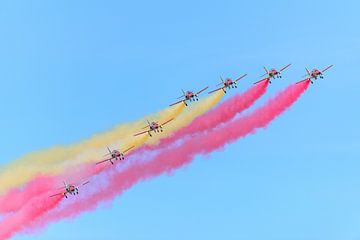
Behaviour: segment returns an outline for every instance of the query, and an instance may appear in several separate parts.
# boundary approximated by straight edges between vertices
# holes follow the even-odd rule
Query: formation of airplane
[[[225,81],[221,76],[220,78],[222,82],[217,85],[218,86],[222,85],[222,86],[216,89],[209,92],[209,94],[220,90],[223,90],[224,93],[226,93],[226,89],[237,88],[237,83],[238,81],[248,75],[246,74],[245,74],[241,76],[234,80],[230,79],[232,78],[227,78]]]
[[[112,165],[116,161],[120,161],[125,159],[124,155],[136,146],[132,146],[122,151],[116,149],[112,150],[107,146],[108,153],[103,157],[110,156],[107,159],[97,162],[96,165],[99,164],[104,163],[109,161]],[[147,125],[141,129],[147,129],[138,133],[134,134],[134,136],[137,136],[148,133],[151,138],[152,136],[151,132],[158,133],[163,132],[163,126],[175,119],[171,118],[164,122],[160,123],[156,121],[149,122],[147,119]],[[75,185],[64,182],[64,186],[60,188],[63,191],[50,196],[51,197],[62,195],[66,198],[68,198],[68,195],[79,195],[79,188],[89,183],[89,180],[79,185]],[[180,103],[184,103],[188,107],[188,102],[199,101],[198,95],[207,89],[208,89],[208,85],[206,87],[195,93],[191,91],[186,91],[182,90],[183,94],[177,99],[182,99],[170,105],[170,107]],[[228,77],[225,81],[222,77],[220,77],[221,81],[217,86],[222,86],[209,92],[209,94],[221,90],[226,94],[226,90],[233,88],[237,88],[237,82],[241,79],[248,75],[246,73],[234,80]],[[292,65],[290,63],[279,70],[272,68],[269,71],[265,66],[265,74],[260,77],[266,77],[254,83],[255,84],[259,83],[263,81],[269,81],[271,84],[271,79],[282,78],[282,72],[290,66]],[[307,74],[303,77],[307,77],[304,79],[296,83],[300,83],[304,81],[311,81],[313,84],[313,80],[317,80],[318,78],[323,79],[323,73],[334,65],[330,65],[323,70],[313,69],[311,72],[307,67],[306,70]]]
[[[66,183],[64,180],[64,186],[59,189],[63,190],[62,192],[52,195],[49,197],[53,197],[57,196],[62,195],[66,198],[68,198],[67,194],[74,195],[78,195],[79,193],[79,187],[83,186],[89,183],[89,181],[87,181],[81,184],[76,186],[72,184]]]
[[[196,93],[195,93],[191,91],[186,91],[182,90],[183,93],[184,94],[177,99],[181,99],[182,97],[182,100],[176,102],[168,106],[172,106],[178,104],[182,102],[186,105],[184,106],[188,106],[187,101],[191,102],[193,101],[197,101],[199,100],[198,97],[199,94],[204,91],[208,88],[208,86],[204,88]]]
[[[148,128],[149,129],[135,134],[134,135],[134,136],[138,136],[143,134],[148,133],[151,138],[152,136],[151,132],[157,133],[162,132],[163,132],[163,126],[173,120],[175,118],[172,118],[160,124],[159,123],[154,121],[150,122],[147,120],[148,125],[142,128],[144,129]]]

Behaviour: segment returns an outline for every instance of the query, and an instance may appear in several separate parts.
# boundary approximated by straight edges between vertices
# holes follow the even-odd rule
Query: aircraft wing
[[[196,93],[197,94],[199,94],[209,88],[208,87],[208,86],[204,88]]]
[[[236,79],[235,82],[236,82],[245,77],[246,76],[248,75],[246,74],[245,74],[241,76]]]
[[[185,100],[180,100],[180,101],[173,103],[170,105],[168,106],[173,106],[180,103],[184,101]]]
[[[60,192],[62,193],[58,193],[50,196],[48,197],[53,197],[61,195],[64,195],[64,192]]]
[[[106,159],[96,163],[96,165],[106,162],[111,160],[113,158],[108,158],[110,159]]]
[[[283,71],[290,66],[292,64],[289,64],[287,65],[278,71],[281,72]]]
[[[269,78],[265,78],[263,79],[258,81],[253,84],[257,84],[263,81],[269,80]]]
[[[223,89],[223,87],[219,88],[218,88],[207,93],[210,94],[219,90]]]
[[[123,151],[123,153],[125,153],[129,151],[130,150],[136,146],[132,146]]]
[[[334,65],[331,65],[327,67],[323,70],[321,71],[324,72],[333,66]]]
[[[163,123],[160,125],[162,126],[168,123],[174,119],[175,118],[172,118]]]
[[[145,131],[132,135],[135,136],[141,135],[148,132],[149,130]]]
[[[89,181],[87,181],[83,183],[76,186],[78,188],[83,186],[91,182]]]
[[[308,78],[305,79],[300,81],[295,84],[297,84],[307,81],[311,80]]]

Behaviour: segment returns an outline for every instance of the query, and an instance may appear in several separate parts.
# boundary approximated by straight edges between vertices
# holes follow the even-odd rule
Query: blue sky
[[[63,221],[51,225],[36,235],[19,235],[13,239],[147,239],[331,239],[358,239],[360,235],[358,224],[360,219],[359,137],[360,131],[358,64],[360,52],[359,1],[334,2],[324,1],[183,1],[179,2],[159,1],[128,2],[122,1],[31,1],[5,0],[0,3],[0,97],[2,112],[0,123],[2,133],[0,163],[5,164],[29,152],[58,144],[69,144],[106,130],[121,122],[135,119],[163,108],[177,97],[181,88],[200,89],[205,85],[215,86],[219,75],[234,77],[244,73],[250,74],[239,84],[241,91],[247,88],[263,73],[262,66],[282,67],[288,63],[294,64],[284,74],[284,79],[274,82],[262,102],[290,83],[301,79],[305,66],[322,68],[330,64],[336,65],[326,73],[326,79],[313,85],[294,106],[266,129],[233,144],[207,158],[198,157],[192,164],[170,176],[164,176],[139,184],[114,201],[111,207],[105,206],[70,221]]]

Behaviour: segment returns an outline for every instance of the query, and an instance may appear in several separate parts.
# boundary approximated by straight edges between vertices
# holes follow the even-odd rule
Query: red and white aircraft
[[[308,80],[310,80],[312,84],[313,82],[313,80],[311,79],[317,80],[318,76],[321,79],[325,78],[323,76],[323,72],[324,72],[333,66],[334,65],[331,65],[327,67],[321,71],[317,69],[314,69],[311,71],[310,72],[308,68],[305,68],[307,72],[307,74],[303,77],[307,77],[307,78],[303,80],[298,82],[298,83]]]
[[[96,163],[96,165],[99,164],[109,161],[110,161],[111,164],[114,164],[114,161],[120,160],[124,160],[125,159],[124,154],[136,146],[132,146],[122,152],[119,152],[121,151],[114,149],[116,150],[111,150],[109,149],[111,148],[107,147],[109,153],[107,153],[104,157],[108,156],[112,156],[111,157],[102,161]]]
[[[88,181],[76,186],[68,183],[67,184],[64,180],[64,186],[58,189],[63,189],[63,191],[59,193],[52,195],[49,197],[59,196],[57,195],[62,195],[66,198],[68,198],[67,194],[74,195],[80,194],[79,193],[79,187],[83,186],[89,183],[89,181]]]
[[[153,131],[155,133],[163,132],[163,128],[162,127],[166,124],[173,120],[174,118],[168,120],[163,123],[159,124],[158,122],[151,122],[151,123],[147,120],[148,125],[143,128],[143,129],[148,128],[150,128],[147,130],[133,135],[135,136],[141,135],[147,133],[152,137],[151,132]]]
[[[273,79],[278,78],[282,78],[282,75],[281,75],[283,71],[291,65],[292,64],[289,64],[287,65],[281,69],[279,71],[274,68],[273,68],[269,70],[265,67],[264,66],[265,72],[266,73],[261,76],[262,77],[266,76],[265,78],[259,81],[254,83],[255,84],[256,84],[263,81],[268,80],[270,84],[271,82],[271,78]]]
[[[241,76],[234,80],[230,79],[232,78],[228,78],[225,80],[224,81],[222,77],[219,78],[223,81],[216,86],[224,85],[221,87],[216,89],[209,92],[209,94],[217,91],[222,90],[226,93],[226,89],[235,88],[233,87],[237,88],[237,82],[244,77],[248,75],[246,74],[245,74]]]
[[[199,94],[204,91],[208,88],[208,86],[204,88],[196,93],[195,93],[191,91],[186,91],[186,92],[183,90],[182,89],[183,95],[178,98],[178,99],[183,98],[183,99],[170,105],[171,106],[175,105],[182,102],[186,105],[184,106],[188,106],[187,102],[186,101],[192,102],[193,101],[198,101],[198,94]]]

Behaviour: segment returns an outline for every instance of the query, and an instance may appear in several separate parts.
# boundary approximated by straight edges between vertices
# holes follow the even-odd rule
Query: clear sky
[[[308,239],[347,240],[360,238],[360,161],[359,66],[360,44],[359,15],[360,3],[356,1],[167,1],[93,1],[89,0],[37,1],[2,0],[0,4],[0,98],[2,114],[0,119],[1,145],[0,163],[5,164],[31,151],[43,149],[56,144],[69,144],[106,130],[119,123],[137,118],[161,109],[178,97],[181,88],[199,90],[205,85],[217,85],[219,75],[234,77],[244,73],[250,74],[239,83],[240,92],[247,88],[263,73],[262,66],[277,67],[292,63],[282,80],[274,81],[262,102],[290,83],[301,79],[305,66],[322,68],[330,64],[336,65],[326,73],[326,79],[313,85],[291,109],[265,129],[205,158],[198,157],[192,164],[170,176],[163,176],[137,185],[115,200],[111,206],[103,206],[92,212],[83,214],[75,219],[58,222],[35,235],[19,235],[13,239],[145,239],[149,240],[188,239],[240,239],[255,240]]]

